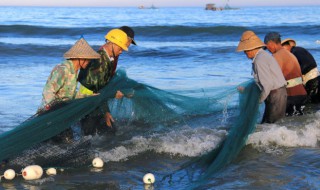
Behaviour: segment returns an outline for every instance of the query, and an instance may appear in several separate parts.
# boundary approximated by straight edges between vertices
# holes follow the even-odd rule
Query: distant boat
[[[148,9],[159,9],[156,7],[152,4],[150,8]]]
[[[230,7],[228,3],[227,2],[224,8],[224,10],[235,10],[240,8],[234,8]]]
[[[219,11],[224,9],[220,7],[216,7],[215,4],[206,4],[205,10]]]
[[[228,3],[225,3],[227,4],[223,7],[216,7],[215,4],[211,3],[210,4],[206,4],[205,10],[219,11],[226,10],[232,10],[237,9],[239,8],[234,8],[230,7]],[[230,0],[226,1],[228,2]]]
[[[158,9],[158,7],[155,7],[152,3],[151,7],[147,7],[147,8],[146,7],[142,5],[138,7],[140,9]]]

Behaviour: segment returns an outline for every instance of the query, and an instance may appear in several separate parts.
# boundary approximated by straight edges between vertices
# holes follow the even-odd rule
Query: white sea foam
[[[261,125],[262,129],[259,131],[255,132],[249,136],[247,143],[252,145],[257,148],[274,146],[287,147],[316,147],[320,138],[320,123],[317,119],[313,122],[302,126],[294,126],[296,127],[288,126],[282,126],[274,124],[266,125]]]
[[[200,155],[205,153],[215,148],[218,144],[225,136],[227,132],[224,130],[219,130],[204,128],[200,128],[192,129],[194,128],[185,127],[185,128],[174,131],[164,134],[156,134],[146,137],[140,136],[134,137],[128,141],[124,142],[121,146],[116,147],[109,151],[101,151],[96,154],[105,161],[122,161],[126,160],[130,157],[135,156],[146,151],[154,151],[158,153],[165,153],[177,156],[187,156],[192,157]]]

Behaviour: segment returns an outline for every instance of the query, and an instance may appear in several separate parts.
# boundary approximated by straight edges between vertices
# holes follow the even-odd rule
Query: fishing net
[[[222,169],[232,162],[238,155],[242,148],[245,146],[248,136],[255,130],[257,121],[260,115],[259,110],[259,99],[261,91],[255,83],[251,81],[242,84],[239,86],[243,86],[245,90],[240,93],[239,94],[237,110],[234,120],[232,120],[228,133],[226,137],[217,147],[206,154],[199,157],[193,159],[182,166],[176,171],[170,174],[163,177],[163,180],[171,179],[174,174],[181,175],[181,171],[186,171],[187,178],[191,178],[193,184],[186,189],[206,189],[206,185],[209,180]],[[199,168],[197,167],[204,169],[199,173],[195,172],[192,168]],[[221,94],[230,95],[227,91]]]
[[[220,170],[225,167],[229,164],[236,158],[243,147],[245,146],[248,136],[255,130],[257,119],[259,115],[259,105],[260,89],[253,83],[249,83],[246,87],[244,92],[240,94],[239,103],[240,112],[235,122],[233,123],[227,136],[220,144],[216,149],[201,157],[197,160],[196,164],[203,164],[208,165],[203,175],[199,178],[191,189],[198,187],[206,183],[207,180]]]
[[[79,167],[83,166],[87,164],[87,160],[92,160],[93,158],[92,154],[90,154],[90,142],[89,138],[82,138],[81,140],[70,143],[64,144],[40,143],[32,146],[16,156],[9,161],[10,166],[13,167],[19,168],[20,166],[24,166],[36,164],[41,166],[45,168],[46,167]]]
[[[246,90],[240,94],[240,104],[238,104],[238,97],[234,98],[238,93],[235,86],[227,87],[222,90],[196,90],[170,92],[158,89],[148,85],[140,83],[127,77],[126,72],[122,70],[118,70],[116,74],[105,88],[101,90],[98,95],[66,102],[52,111],[39,114],[27,120],[11,130],[0,135],[0,160],[11,159],[22,155],[29,149],[34,149],[49,151],[50,147],[43,148],[39,143],[46,141],[66,130],[72,126],[77,126],[84,117],[101,108],[104,104],[108,103],[113,117],[120,121],[131,123],[143,124],[144,131],[152,130],[155,126],[163,128],[172,128],[180,123],[185,123],[190,119],[201,116],[215,115],[219,114],[224,116],[219,119],[226,119],[228,110],[236,110],[235,113],[240,114],[237,121],[236,119],[227,138],[220,146],[217,157],[215,153],[211,153],[202,160],[212,163],[208,171],[215,171],[232,161],[241,149],[245,142],[247,136],[254,128],[257,116],[257,104],[259,93],[255,84],[251,81],[241,85],[246,86]],[[81,155],[86,154],[70,145],[68,150],[65,154],[61,153],[61,155],[53,154],[52,158],[53,162],[60,162],[60,157],[72,157],[72,153]],[[126,96],[120,100],[115,100],[114,96],[119,89]],[[85,141],[78,143],[80,147],[87,147]],[[219,156],[222,152],[224,156]]]

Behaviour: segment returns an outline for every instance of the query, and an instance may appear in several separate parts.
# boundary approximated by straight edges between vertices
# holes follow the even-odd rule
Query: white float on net
[[[56,175],[57,174],[57,170],[54,168],[49,168],[46,170],[46,174],[50,176],[51,175]]]
[[[9,169],[5,171],[3,177],[8,180],[10,180],[14,179],[14,178],[16,175],[15,171],[13,169]]]
[[[43,170],[42,167],[41,167],[37,165],[31,165],[29,166],[28,166],[22,170],[22,175],[25,180],[34,180],[39,179],[41,178],[43,174]]]
[[[155,181],[155,177],[152,173],[148,173],[146,174],[145,174],[143,178],[143,182],[146,184],[153,184]]]
[[[97,157],[93,159],[92,163],[93,167],[98,168],[102,168],[104,164],[103,160],[101,158]]]

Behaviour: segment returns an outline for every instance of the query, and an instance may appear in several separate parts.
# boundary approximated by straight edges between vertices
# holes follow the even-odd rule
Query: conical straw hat
[[[265,45],[253,31],[245,31],[242,36],[239,42],[237,49],[238,52],[243,51],[252,50],[260,47],[264,47]]]
[[[286,38],[288,39],[283,39],[285,40],[281,41],[282,46],[284,42],[285,43],[289,41],[290,46],[291,46],[293,47],[297,45],[296,44],[295,40],[294,40],[290,38]]]
[[[99,54],[93,49],[91,47],[83,37],[81,37],[68,51],[64,54],[64,58],[69,59],[75,58],[90,59],[98,59],[100,58],[100,54]]]

